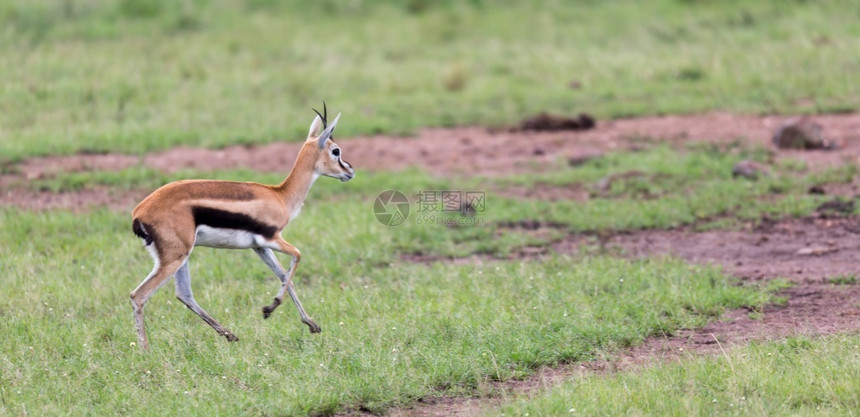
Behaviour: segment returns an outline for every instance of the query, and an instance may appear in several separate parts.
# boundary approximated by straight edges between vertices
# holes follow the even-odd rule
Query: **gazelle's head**
[[[336,178],[344,182],[348,181],[354,177],[355,172],[351,165],[343,159],[342,150],[334,141],[332,137],[333,132],[339,120],[340,115],[339,113],[333,122],[328,123],[326,119],[327,112],[324,106],[324,113],[322,114],[314,110],[317,114],[310,127],[307,140],[307,146],[314,146],[317,152],[317,156],[314,167],[314,173]]]

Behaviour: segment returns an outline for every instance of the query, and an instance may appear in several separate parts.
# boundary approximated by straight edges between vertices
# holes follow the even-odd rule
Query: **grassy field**
[[[579,254],[523,262],[504,260],[519,247],[546,244],[572,231],[592,234],[693,225],[698,228],[730,227],[770,217],[809,215],[826,197],[809,194],[810,185],[850,183],[858,171],[851,163],[813,174],[799,161],[774,162],[766,150],[737,145],[669,147],[651,144],[640,151],[610,153],[573,167],[560,159],[547,174],[438,178],[416,169],[398,174],[363,172],[347,185],[320,179],[299,218],[284,234],[304,255],[296,276],[298,294],[324,333],[310,335],[289,303],[264,322],[260,313],[280,284],[252,252],[197,249],[191,257],[192,284],[199,303],[241,339],[229,345],[175,299],[169,283],[147,305],[151,354],[139,353],[127,294],[151,271],[151,260],[130,228],[129,207],[78,212],[55,210],[36,212],[0,208],[0,415],[316,415],[361,408],[376,413],[434,395],[476,395],[484,382],[523,377],[541,366],[604,357],[652,336],[669,335],[716,320],[725,309],[779,303],[778,282],[743,285],[715,267],[690,265],[674,258],[622,259],[587,247]],[[304,138],[311,108],[327,99],[330,109],[345,113],[337,134],[405,133],[424,126],[509,125],[537,111],[591,112],[600,118],[713,110],[761,113],[846,111],[860,107],[859,6],[833,0],[741,2],[670,1],[640,2],[335,1],[121,0],[12,0],[0,6],[0,173],[15,172],[14,161],[33,156],[93,152],[143,153],[179,145],[212,147]],[[857,336],[841,336],[826,340],[795,339],[730,351],[729,356],[577,380],[533,400],[523,399],[496,411],[511,415],[602,414],[602,409],[631,414],[851,414],[857,407]],[[372,200],[385,189],[399,189],[413,198],[420,190],[482,190],[488,194],[480,228],[421,224],[413,217],[400,227],[385,227],[373,217]],[[9,185],[57,193],[97,188],[119,193],[153,189],[170,180],[197,177],[277,183],[286,175],[245,170],[161,172],[137,165],[117,172],[85,171]],[[582,187],[591,193],[587,202],[530,200],[505,192],[511,187]],[[772,174],[754,181],[731,177],[732,166],[744,158],[768,164]],[[483,256],[470,263],[409,262],[414,255],[436,258]],[[515,228],[517,222],[537,220],[552,225],[538,234]],[[621,178],[603,189],[597,184],[615,174]]]
[[[843,111],[858,108],[860,29],[855,23],[860,14],[860,5],[838,1],[703,2],[670,0],[650,2],[573,2],[546,0],[533,2],[433,2],[429,1],[351,2],[247,1],[67,0],[62,2],[17,0],[0,4],[0,74],[0,160],[13,160],[33,155],[83,152],[143,152],[181,144],[209,146],[300,139],[311,107],[325,101],[348,117],[340,135],[408,132],[418,127],[472,124],[509,125],[541,110],[563,113],[587,111],[601,117],[725,110],[740,112],[800,112]]]
[[[753,219],[765,212],[777,215],[807,214],[821,199],[805,192],[810,184],[822,181],[839,182],[854,175],[850,168],[835,169],[816,178],[798,175],[799,164],[776,167],[772,176],[753,182],[728,175],[736,159],[765,154],[742,149],[713,156],[707,148],[693,147],[682,152],[658,147],[643,152],[613,154],[527,181],[512,176],[492,179],[438,179],[414,170],[395,176],[366,173],[347,185],[321,179],[300,218],[285,235],[305,254],[295,279],[306,308],[325,329],[321,335],[309,335],[291,305],[283,305],[274,317],[264,322],[259,310],[277,290],[277,281],[250,251],[196,250],[191,258],[194,289],[202,305],[242,339],[229,345],[174,299],[170,285],[158,292],[147,308],[152,353],[138,355],[127,295],[151,269],[150,258],[130,232],[128,212],[102,210],[86,214],[0,210],[0,292],[4,299],[0,312],[0,372],[0,403],[9,414],[223,414],[325,414],[358,407],[378,412],[428,395],[473,393],[482,382],[523,376],[539,366],[599,357],[654,335],[666,335],[713,320],[725,309],[774,302],[772,287],[739,286],[715,268],[695,267],[670,258],[633,261],[588,254],[572,258],[558,256],[544,262],[499,261],[470,265],[412,264],[401,261],[401,254],[461,256],[477,252],[499,257],[524,244],[543,244],[561,234],[536,236],[504,229],[505,223],[546,217],[579,231],[669,227],[732,212]],[[632,164],[660,181],[618,184],[584,204],[505,198],[489,191],[484,226],[455,228],[419,224],[412,218],[399,227],[388,228],[374,220],[371,203],[376,191],[390,186],[411,194],[423,189],[453,189],[464,186],[548,183],[592,183],[598,178],[628,170]],[[174,178],[146,170],[132,169],[117,173],[89,172],[67,181],[48,179],[31,186],[59,191],[97,185],[119,190],[150,187]],[[275,175],[238,171],[207,174],[217,177],[278,181]],[[229,394],[230,402],[211,400]],[[660,198],[642,199],[643,192]]]
[[[651,335],[670,334],[679,328],[701,325],[727,308],[749,306],[754,309],[771,300],[765,288],[732,286],[733,281],[714,268],[694,267],[668,258],[635,262],[609,258],[557,258],[541,263],[500,262],[484,265],[410,265],[396,262],[396,252],[375,254],[380,242],[360,233],[368,225],[348,217],[336,225],[324,210],[310,210],[294,240],[306,256],[297,274],[298,290],[307,309],[324,328],[322,335],[309,335],[291,305],[284,305],[274,317],[264,322],[259,311],[277,289],[277,282],[250,251],[195,250],[191,260],[197,300],[242,339],[230,345],[175,300],[169,286],[157,293],[147,308],[152,353],[139,355],[127,295],[151,268],[149,257],[129,232],[126,214],[103,212],[81,215],[62,213],[0,213],[3,303],[0,324],[0,391],[2,408],[13,414],[262,414],[328,413],[352,406],[378,411],[432,393],[470,392],[483,380],[503,380],[527,373],[538,366],[591,358],[595,354],[634,344]],[[228,394],[230,401],[214,400]],[[349,247],[334,246],[348,240]]]
[[[721,357],[692,359],[615,375],[580,377],[535,398],[522,400],[511,406],[488,412],[487,416],[577,416],[606,415],[725,416],[777,415],[784,416],[856,416],[860,406],[860,336],[854,335],[819,339],[794,338],[772,343],[754,343],[747,347],[734,349]]]

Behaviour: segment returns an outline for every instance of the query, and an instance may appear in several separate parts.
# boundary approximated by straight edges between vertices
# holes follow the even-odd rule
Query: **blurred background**
[[[310,109],[327,100],[330,108],[349,116],[340,137],[378,133],[406,134],[419,127],[465,125],[508,126],[542,110],[567,115],[585,111],[601,119],[653,114],[686,113],[720,110],[747,113],[804,113],[852,111],[860,105],[860,53],[860,3],[844,1],[712,1],[704,0],[606,1],[488,1],[392,0],[388,1],[196,0],[5,0],[0,5],[0,156],[7,161],[35,155],[99,152],[141,153],[183,144],[207,147],[301,139],[306,131]]]

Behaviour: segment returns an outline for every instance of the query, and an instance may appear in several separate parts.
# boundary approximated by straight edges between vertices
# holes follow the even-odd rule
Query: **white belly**
[[[257,248],[264,244],[266,240],[263,236],[242,230],[215,228],[204,225],[197,226],[195,246],[201,246],[221,248],[246,249],[251,248]]]

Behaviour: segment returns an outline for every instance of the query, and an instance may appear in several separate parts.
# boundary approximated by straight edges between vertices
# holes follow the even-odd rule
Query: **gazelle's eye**
[[[333,149],[332,150],[332,155],[336,157],[340,156],[340,150],[339,148],[335,148]]]

